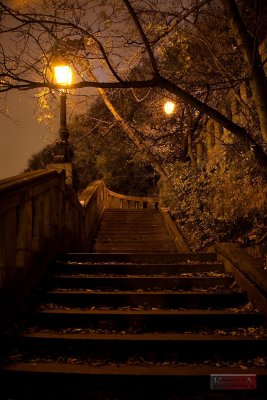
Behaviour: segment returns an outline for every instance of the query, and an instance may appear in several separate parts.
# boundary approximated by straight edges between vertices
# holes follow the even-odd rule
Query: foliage
[[[103,179],[108,187],[112,190],[124,194],[139,196],[153,194],[157,191],[156,187],[157,177],[153,168],[144,155],[140,153],[123,131],[118,124],[114,123],[112,116],[107,109],[102,99],[98,97],[85,114],[77,115],[72,121],[70,127],[71,139],[74,147],[75,155],[75,164],[77,171],[81,188],[87,186],[90,181],[97,179]]]
[[[28,161],[28,166],[26,170],[24,171],[27,172],[33,170],[43,169],[46,168],[47,164],[49,164],[53,163],[53,157],[54,147],[56,147],[52,144],[53,145],[48,145],[38,152],[32,155]]]
[[[170,188],[163,186],[161,192],[163,204],[169,207],[193,250],[203,250],[208,246],[221,241],[239,241],[258,225],[267,223],[266,216],[267,207],[266,198],[267,193],[266,178],[264,170],[254,164],[251,154],[234,155],[228,150],[224,154],[214,153],[210,160],[195,168],[188,163],[177,162],[169,168],[172,184]]]

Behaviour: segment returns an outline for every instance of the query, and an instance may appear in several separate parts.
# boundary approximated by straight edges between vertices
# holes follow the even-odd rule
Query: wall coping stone
[[[208,252],[214,251],[226,259],[240,272],[251,282],[252,282],[260,293],[267,299],[267,271],[263,269],[260,265],[259,261],[246,253],[245,249],[241,247],[238,243],[233,243],[230,242],[226,243],[218,243],[208,249]]]

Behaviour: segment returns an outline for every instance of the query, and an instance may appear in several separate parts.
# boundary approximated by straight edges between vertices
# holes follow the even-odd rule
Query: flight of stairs
[[[0,399],[54,399],[139,400],[143,399],[194,400],[217,398],[215,392],[210,391],[210,374],[257,374],[258,388],[257,397],[252,397],[251,392],[235,393],[234,400],[262,400],[261,391],[267,389],[267,334],[264,328],[264,314],[252,308],[247,298],[247,294],[238,287],[232,276],[226,273],[222,262],[217,261],[216,254],[176,254],[167,233],[162,229],[158,210],[121,211],[107,210],[104,214],[95,243],[95,253],[66,254],[50,266],[40,285],[21,309],[16,323],[12,329],[2,334],[1,341],[2,345],[0,370],[1,392]],[[230,399],[222,394],[220,400]],[[154,219],[150,229],[148,220]],[[147,233],[151,234],[151,243],[147,238]],[[132,222],[136,214],[138,223]]]
[[[168,253],[175,252],[175,247],[169,236],[161,215],[159,210],[154,208],[149,208],[145,209],[105,209],[101,219],[95,240],[94,252],[101,253],[151,253],[155,252],[162,253]]]

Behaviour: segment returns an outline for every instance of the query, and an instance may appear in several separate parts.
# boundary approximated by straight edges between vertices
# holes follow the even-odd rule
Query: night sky
[[[0,179],[16,175],[22,172],[27,166],[27,161],[33,153],[35,153],[42,149],[46,144],[45,139],[48,135],[51,139],[47,126],[37,122],[37,118],[35,114],[34,105],[35,100],[33,99],[34,93],[33,91],[23,93],[16,90],[9,93],[7,102],[9,118],[4,117],[4,115],[0,113],[0,122],[1,126],[0,133]]]

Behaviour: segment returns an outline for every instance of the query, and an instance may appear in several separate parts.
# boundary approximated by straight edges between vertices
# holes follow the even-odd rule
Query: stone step
[[[110,238],[115,237],[120,237],[124,238],[125,237],[130,239],[131,241],[131,237],[140,237],[141,239],[146,238],[147,238],[147,232],[143,230],[131,229],[127,229],[117,230],[118,229],[107,230],[101,229],[98,233],[97,239],[104,237]],[[160,240],[162,237],[166,238],[170,239],[169,238],[164,231],[160,230],[155,230],[149,229],[150,238],[156,237],[158,236]]]
[[[131,221],[127,221],[121,220],[123,221],[114,221],[116,220],[109,221],[105,221],[104,219],[99,228],[100,229],[102,228],[100,227],[105,227],[109,229],[115,228],[120,229],[124,227],[128,227],[147,228],[147,229],[155,227],[160,227],[160,228],[165,230],[163,225],[161,221],[157,221],[153,222],[151,220],[145,221],[142,219],[139,221],[134,221],[136,220]]]
[[[96,245],[106,245],[113,244],[109,242],[113,242],[118,246],[122,245],[122,246],[126,244],[134,247],[140,245],[144,246],[148,246],[151,244],[159,246],[163,245],[167,243],[168,244],[173,245],[173,243],[167,238],[166,240],[163,236],[162,238],[153,240],[147,237],[141,239],[137,237],[137,240],[129,240],[126,236],[118,238],[118,240],[114,239],[110,240],[104,240],[101,238],[96,239],[95,242]]]
[[[96,239],[94,243],[95,243],[95,250],[99,247],[107,247],[107,251],[111,247],[115,247],[115,246],[119,249],[120,247],[124,250],[125,247],[137,249],[139,246],[142,250],[145,248],[153,248],[157,249],[158,246],[159,250],[159,252],[162,248],[169,247],[167,248],[172,248],[174,247],[173,243],[169,240],[164,238],[155,240],[153,240],[146,238],[142,238],[142,240],[141,241],[138,237],[137,240],[128,240],[128,239],[124,237],[125,238],[120,238],[117,240],[109,239],[111,240],[102,240],[102,238]]]
[[[135,220],[129,220],[128,222],[124,220],[118,221],[118,222],[114,220],[107,221],[103,220],[103,221],[98,227],[98,231],[104,228],[117,229],[115,228],[121,229],[124,227],[134,227],[142,229],[149,229],[149,227],[154,228],[159,228],[162,230],[166,231],[166,229],[164,225],[161,220],[154,221],[141,219],[137,221]]]
[[[126,247],[122,248],[123,247],[118,248],[114,246],[109,248],[108,249],[101,246],[94,251],[97,253],[102,253],[104,250],[106,254],[110,253],[111,254],[121,253],[128,254],[128,253],[135,254],[150,254],[154,252],[156,252],[160,254],[168,254],[175,253],[175,249],[166,248],[162,249],[157,249],[156,247],[152,248],[146,248],[144,247],[143,249],[139,247],[133,248]]]
[[[163,234],[159,233],[150,234],[150,238],[148,239],[146,234],[144,233],[138,233],[130,232],[126,234],[122,234],[122,232],[113,232],[112,234],[104,233],[99,233],[98,236],[98,242],[129,242],[127,243],[142,241],[152,242],[156,241],[158,242],[165,241],[172,243],[169,238],[169,237]]]
[[[95,244],[108,245],[110,244],[123,245],[127,244],[129,246],[136,246],[140,244],[141,245],[149,246],[151,244],[160,246],[166,244],[166,243],[174,247],[173,243],[168,237],[161,235],[163,236],[158,236],[153,238],[149,238],[146,236],[140,237],[139,235],[134,238],[128,239],[127,235],[123,235],[119,237],[111,237],[107,238],[107,239],[100,236],[95,240]]]
[[[83,307],[90,306],[110,306],[115,307],[130,305],[130,306],[147,305],[158,307],[163,306],[167,308],[207,308],[212,306],[214,308],[237,307],[247,302],[246,293],[232,292],[221,292],[217,293],[201,292],[195,292],[155,291],[151,292],[127,291],[101,291],[77,290],[72,289],[68,290],[65,289],[61,290],[54,289],[40,292],[36,295],[39,299],[39,301],[44,299],[48,302],[67,305],[68,304],[76,304]]]
[[[94,289],[98,288],[129,289],[144,289],[151,288],[170,289],[177,288],[189,289],[194,287],[201,288],[221,287],[228,288],[234,281],[233,277],[227,276],[229,277],[124,277],[93,277],[89,276],[85,277],[77,276],[51,276],[43,280],[42,284],[46,287],[50,285],[63,288],[89,288]]]
[[[175,249],[173,248],[171,244],[162,242],[161,244],[150,242],[149,244],[143,243],[133,244],[135,243],[127,243],[127,242],[119,244],[115,243],[105,243],[97,242],[94,247],[94,251],[97,253],[102,253],[103,251],[106,253],[151,253],[155,252],[160,253],[171,253],[171,252],[175,253]]]
[[[149,207],[147,208],[105,208],[105,211],[104,209],[105,214],[110,213],[119,213],[117,214],[126,213],[142,213],[146,214],[151,213],[159,213],[159,211],[157,208]]]
[[[117,225],[120,226],[126,225],[147,226],[154,225],[159,226],[157,225],[164,227],[162,220],[160,217],[154,218],[144,218],[140,216],[140,219],[132,218],[104,218],[101,221],[100,226],[104,225],[109,226]]]
[[[161,221],[162,221],[162,217],[160,213],[158,212],[149,212],[151,213],[143,212],[144,213],[136,212],[127,213],[125,212],[109,213],[105,212],[102,216],[101,221],[107,219],[121,220],[126,219],[132,219],[132,220],[136,219],[141,220],[141,219],[146,220],[150,220],[157,219]]]
[[[168,275],[188,273],[208,273],[206,272],[224,273],[225,269],[223,263],[219,262],[200,262],[192,260],[193,261],[187,263],[167,264],[162,263],[154,264],[143,264],[123,263],[119,264],[114,263],[96,262],[85,261],[78,263],[75,261],[68,263],[60,262],[52,264],[49,271],[52,273],[76,274],[74,273],[91,274],[113,274],[125,276],[130,275],[151,275],[155,274],[157,275],[164,274]]]
[[[148,235],[151,233],[157,234],[158,233],[167,236],[166,231],[161,225],[149,225],[146,227],[145,225],[141,224],[139,226],[136,224],[131,225],[131,224],[126,225],[128,224],[119,225],[117,224],[113,226],[111,226],[107,224],[103,224],[99,230],[98,229],[96,238],[98,238],[98,235],[103,233],[108,234],[116,233],[117,234],[128,234],[133,233],[137,234],[140,233]]]
[[[19,363],[7,366],[2,370],[0,376],[3,383],[3,389],[6,386],[12,387],[15,392],[21,393],[23,387],[36,387],[37,389],[51,387],[57,387],[61,388],[59,393],[64,393],[64,386],[70,394],[69,384],[72,384],[71,388],[75,387],[75,392],[80,389],[86,390],[93,387],[118,389],[123,387],[129,395],[129,391],[135,393],[136,388],[139,388],[140,393],[154,396],[145,398],[159,398],[164,399],[166,394],[171,390],[172,395],[183,396],[184,390],[188,393],[194,393],[199,395],[201,389],[207,393],[210,387],[210,381],[211,375],[222,375],[226,374],[247,376],[248,375],[257,376],[257,384],[263,394],[267,388],[267,368],[249,368],[244,371],[238,366],[231,368],[223,366],[222,367],[192,364],[174,367],[167,365],[159,365],[149,366],[148,364],[131,366],[126,364],[110,365],[106,365],[99,367],[86,364],[41,362],[37,363],[24,363]],[[246,395],[243,390],[241,398],[235,390],[235,397],[230,398],[247,400],[258,399],[252,394]],[[224,400],[229,399],[228,394],[219,393],[220,399]],[[16,388],[14,385],[14,380],[22,386]],[[187,399],[194,399],[190,395]],[[159,395],[164,397],[153,397]],[[260,397],[261,400],[265,397]]]
[[[139,237],[143,239],[144,238],[153,239],[153,237],[157,237],[158,236],[160,240],[163,237],[170,239],[169,237],[164,230],[158,229],[150,229],[146,230],[136,229],[134,226],[133,228],[121,229],[105,229],[103,228],[98,232],[97,239],[99,239],[103,237],[111,238],[112,237],[116,237],[129,238],[131,241],[131,237]],[[148,234],[150,235],[149,238],[148,238]]]
[[[41,332],[24,333],[10,337],[7,345],[19,347],[20,352],[28,352],[33,354],[33,349],[36,357],[42,357],[46,354],[51,358],[55,358],[59,351],[64,350],[65,356],[73,356],[82,358],[85,354],[93,359],[97,356],[99,358],[107,358],[125,362],[129,357],[133,357],[137,354],[144,359],[152,359],[154,363],[167,359],[175,361],[179,358],[179,362],[202,362],[206,360],[217,362],[223,358],[231,361],[243,358],[245,353],[247,358],[260,356],[263,357],[267,355],[267,338],[246,337],[229,335],[219,335],[191,333],[159,333],[156,335],[152,333],[126,334],[128,333],[119,334],[111,333],[106,334],[100,333],[69,333]],[[153,356],[150,352],[154,352]]]
[[[131,239],[126,236],[122,237],[114,237],[106,239],[105,240],[102,236],[97,239],[96,238],[95,243],[96,245],[100,244],[102,245],[111,244],[122,245],[126,244],[129,246],[133,245],[134,246],[139,245],[139,244],[147,246],[147,245],[152,244],[160,247],[161,245],[166,243],[170,245],[173,245],[168,236],[162,236],[153,238],[146,236],[143,237],[137,236],[134,239],[136,240]]]
[[[197,261],[204,262],[217,262],[217,257],[216,253],[188,253],[164,254],[164,255],[155,253],[147,254],[124,254],[126,253],[120,254],[121,253],[113,254],[107,254],[103,253],[99,254],[95,253],[67,253],[64,255],[62,255],[59,261],[64,260],[71,262],[77,261],[80,262],[108,262],[113,264],[127,262],[127,263],[144,264],[177,264],[183,262],[193,262]]]
[[[204,262],[217,262],[217,253],[188,253],[164,254],[164,255],[155,253],[149,254],[124,254],[116,253],[118,254],[92,253],[67,253],[64,255],[62,255],[59,261],[63,261],[76,262],[74,261],[83,262],[108,262],[113,264],[127,262],[127,263],[142,264],[178,264],[182,262],[188,263],[197,261]]]
[[[41,329],[75,328],[98,329],[110,332],[114,330],[130,329],[136,331],[138,336],[139,331],[150,332],[162,332],[184,332],[188,330],[205,330],[234,328],[258,326],[264,324],[264,314],[255,312],[239,312],[236,310],[203,310],[199,309],[177,310],[170,310],[166,309],[158,310],[134,310],[130,309],[122,310],[117,309],[105,310],[95,308],[90,310],[77,308],[57,309],[47,309],[32,311],[28,310],[23,313],[23,319],[27,318],[29,326],[37,326]]]

